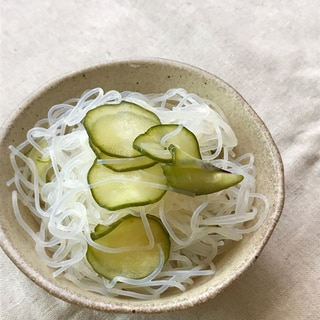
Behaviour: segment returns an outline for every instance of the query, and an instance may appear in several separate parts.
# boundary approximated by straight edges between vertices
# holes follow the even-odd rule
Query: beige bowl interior
[[[62,299],[88,308],[120,312],[139,312],[146,313],[170,311],[189,307],[214,297],[237,278],[254,262],[269,238],[280,216],[284,199],[282,162],[278,151],[266,127],[256,114],[238,93],[223,81],[204,71],[185,64],[161,59],[137,59],[103,64],[65,76],[45,86],[23,102],[1,129],[1,197],[0,234],[2,248],[20,270],[45,290]],[[16,145],[25,140],[26,132],[40,119],[45,117],[49,108],[70,98],[80,96],[86,89],[100,87],[106,91],[113,89],[120,91],[130,90],[145,93],[160,93],[175,87],[180,87],[212,100],[222,107],[239,139],[238,154],[252,151],[255,155],[257,172],[257,192],[265,194],[270,202],[270,212],[263,226],[257,231],[248,235],[241,241],[235,244],[231,249],[216,260],[217,272],[213,277],[196,279],[194,286],[185,292],[168,292],[159,299],[150,301],[139,301],[123,298],[112,298],[81,290],[62,277],[53,278],[51,269],[38,258],[34,249],[34,243],[16,221],[11,206],[11,192],[5,183],[14,175],[10,164],[8,148],[10,144]],[[33,224],[35,231],[37,226],[25,210],[23,214],[26,220]]]

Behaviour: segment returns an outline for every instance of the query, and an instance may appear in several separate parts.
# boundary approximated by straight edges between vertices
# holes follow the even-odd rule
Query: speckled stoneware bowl
[[[0,226],[1,246],[18,268],[37,284],[55,296],[72,303],[88,308],[108,311],[138,313],[166,312],[191,307],[216,296],[239,277],[256,259],[267,242],[278,220],[282,210],[284,199],[283,166],[278,150],[270,134],[262,121],[241,96],[226,83],[209,73],[186,64],[160,59],[134,59],[136,60],[117,61],[96,66],[67,75],[46,85],[33,95],[24,101],[1,129],[1,203]],[[113,89],[120,91],[130,90],[145,93],[160,93],[175,87],[180,87],[216,102],[224,111],[238,137],[239,145],[236,150],[237,153],[254,152],[256,161],[257,175],[257,192],[265,194],[270,202],[270,212],[262,227],[252,234],[246,235],[242,241],[236,242],[232,248],[215,260],[217,271],[214,276],[196,279],[194,285],[185,292],[168,292],[156,300],[140,301],[124,298],[112,298],[82,290],[62,277],[54,279],[52,275],[53,270],[46,266],[38,257],[34,249],[35,243],[18,224],[15,219],[11,205],[11,192],[5,183],[14,175],[10,164],[8,148],[10,144],[17,145],[25,139],[27,130],[33,126],[37,120],[45,117],[49,108],[70,98],[80,96],[86,89],[100,87],[107,91]],[[28,214],[26,209],[23,213],[27,220]],[[37,230],[37,226],[33,220],[33,228]]]

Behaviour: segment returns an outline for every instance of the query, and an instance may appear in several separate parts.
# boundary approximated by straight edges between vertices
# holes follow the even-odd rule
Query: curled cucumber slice
[[[192,156],[201,160],[201,156],[198,141],[196,137],[190,130],[177,124],[161,124],[150,127],[145,133],[138,135],[133,142],[133,148],[140,152],[140,153],[157,161],[167,163],[172,163],[172,155],[168,149],[169,145],[173,144],[179,147],[188,153]]]
[[[135,137],[144,132],[153,125],[160,124],[160,121],[157,115],[135,104],[126,102],[121,102],[120,104],[114,105],[103,105],[88,111],[84,119],[84,126],[94,146],[95,146],[103,153],[111,156],[120,157],[135,157],[142,155],[132,147]]]
[[[138,206],[150,204],[156,202],[162,198],[166,191],[165,189],[167,181],[164,175],[160,164],[141,170],[133,170],[122,172],[117,172],[104,166],[105,165],[98,164],[96,159],[88,173],[87,179],[91,189],[92,196],[99,205],[109,210],[116,210],[128,207]]]
[[[198,159],[193,157],[177,146],[171,145],[169,149],[172,155],[173,163],[169,164],[163,165],[163,171],[170,185],[175,188],[180,189],[194,193],[196,195],[202,195],[217,192],[235,185],[242,181],[243,177],[242,175],[234,174],[216,167],[209,162]]]
[[[139,157],[123,158],[115,157],[105,154],[97,147],[90,141],[90,145],[92,149],[96,155],[99,160],[101,160],[102,161],[98,163],[104,164],[107,167],[115,171],[120,172],[133,170],[147,168],[152,166],[157,163],[156,162],[156,161],[147,157],[140,155]]]
[[[100,275],[110,280],[117,276],[120,276],[135,279],[144,278],[153,272],[157,267],[161,261],[161,250],[164,257],[164,263],[168,260],[171,246],[169,235],[162,224],[161,220],[154,216],[147,215],[147,220],[155,243],[148,249],[149,241],[142,218],[129,215],[109,226],[98,225],[95,230],[91,235],[92,239],[97,243],[106,247],[113,248],[125,248],[125,250],[114,253],[105,252],[89,245],[87,251],[87,260],[95,271]],[[99,230],[97,235],[96,230]]]

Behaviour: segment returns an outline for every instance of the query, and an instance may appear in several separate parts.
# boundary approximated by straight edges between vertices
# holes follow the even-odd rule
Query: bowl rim
[[[71,293],[67,290],[53,284],[41,274],[26,264],[7,238],[2,226],[0,224],[0,246],[13,263],[30,279],[39,286],[56,297],[73,304],[83,307],[101,311],[105,311],[127,313],[155,313],[172,311],[185,309],[197,305],[215,297],[246,271],[254,262],[258,257],[270,238],[281,215],[283,209],[285,196],[284,169],[282,159],[279,151],[268,128],[256,112],[242,96],[237,90],[223,80],[212,73],[187,63],[169,59],[159,58],[148,57],[144,58],[133,58],[114,60],[99,63],[70,72],[65,73],[46,82],[22,101],[17,108],[1,125],[0,138],[0,145],[2,146],[6,132],[10,129],[10,125],[14,120],[28,105],[33,100],[45,93],[47,89],[59,83],[93,70],[106,67],[124,64],[138,65],[147,63],[172,66],[176,68],[183,68],[203,75],[218,80],[224,87],[233,92],[242,100],[248,111],[263,130],[263,134],[270,143],[270,147],[273,155],[276,161],[275,166],[278,178],[277,184],[278,190],[276,201],[276,205],[272,213],[273,219],[264,235],[263,239],[254,251],[254,255],[233,274],[212,291],[203,292],[202,295],[191,297],[187,300],[163,299],[164,303],[158,304],[149,304],[146,306],[139,301],[134,300],[132,304],[109,304],[91,300]],[[149,302],[153,300],[146,300]]]

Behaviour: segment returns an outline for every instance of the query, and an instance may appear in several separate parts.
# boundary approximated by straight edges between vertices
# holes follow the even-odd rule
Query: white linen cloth
[[[166,1],[128,0],[58,1],[48,0],[17,1],[1,0],[1,50],[0,121],[1,125],[22,100],[48,81],[65,73],[102,62],[133,57],[157,57],[173,59],[200,67],[222,78],[240,92],[267,125],[278,146],[284,161],[286,188],[286,201],[283,213],[274,233],[258,260],[244,275],[216,298],[191,309],[168,314],[146,315],[113,314],[83,309],[53,297],[24,276],[1,250],[0,319],[143,319],[238,319],[291,319],[319,319],[320,309],[320,204],[320,3],[315,0],[248,0]]]

